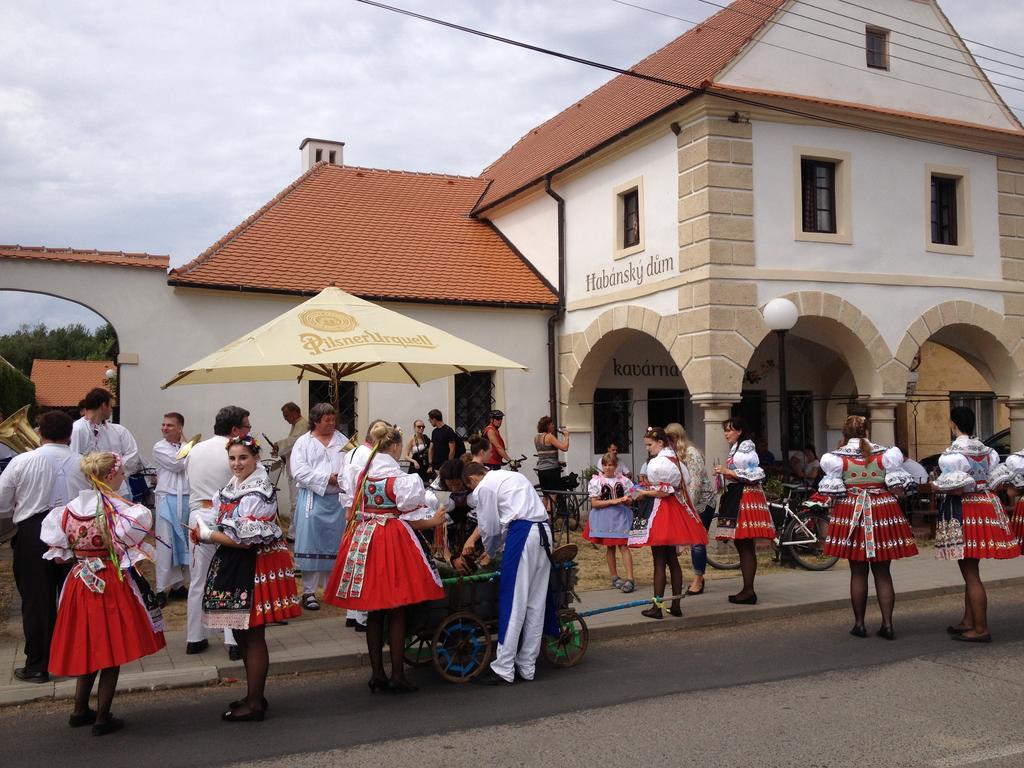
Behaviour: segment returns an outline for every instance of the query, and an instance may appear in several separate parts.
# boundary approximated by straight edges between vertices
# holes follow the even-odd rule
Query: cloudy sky
[[[473,37],[346,0],[132,2],[5,0],[0,6],[0,242],[170,254],[172,266],[190,260],[292,181],[300,173],[298,143],[307,136],[344,140],[347,165],[476,174],[528,130],[610,78],[607,73]],[[683,32],[689,24],[605,0],[394,0],[393,4],[625,68]],[[1024,54],[1024,5],[1000,0],[944,0],[943,8],[963,36]],[[0,290],[0,334],[24,322],[99,322],[76,306]],[[639,4],[699,22],[718,9],[702,0],[635,0]],[[1024,59],[979,48],[981,52],[1024,68]],[[1024,104],[1024,92],[1003,91],[1010,104]]]

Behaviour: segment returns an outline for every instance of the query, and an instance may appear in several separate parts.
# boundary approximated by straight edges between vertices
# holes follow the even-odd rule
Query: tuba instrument
[[[39,436],[30,424],[27,416],[30,405],[25,405],[5,420],[0,423],[0,442],[19,454],[41,447],[41,441]]]
[[[355,449],[359,444],[358,434],[354,434],[348,441],[340,450],[340,452],[349,452]]]
[[[175,459],[182,459],[188,456],[191,450],[202,438],[202,434],[200,433],[195,435],[187,442],[183,445],[176,455]]]

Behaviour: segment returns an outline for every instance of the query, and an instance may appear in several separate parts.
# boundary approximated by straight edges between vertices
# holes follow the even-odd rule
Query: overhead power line
[[[975,148],[938,140],[918,137],[892,130],[861,124],[854,121],[820,115],[793,108],[785,107],[714,89],[691,85],[592,60],[499,35],[383,3],[376,0],[354,0],[356,2],[504,44],[621,75],[665,86],[684,90],[692,94],[712,96],[733,103],[832,125],[943,147],[1024,161],[1024,154],[1013,154]]]
[[[625,0],[612,0],[614,3],[693,25],[699,25],[705,29],[711,29],[736,38],[746,40],[746,36],[730,29],[712,24],[707,21],[695,21]],[[887,80],[896,81],[946,94],[965,98],[1001,108],[1001,104],[991,99],[968,95],[935,86],[898,77],[889,73]],[[864,71],[862,67],[847,64],[801,50],[788,47],[762,39],[759,44],[782,50],[815,60],[860,72]],[[1009,107],[1024,114],[1024,107],[1014,107]]]
[[[797,32],[862,50],[862,44],[840,39],[778,21],[771,21],[772,25],[793,30]],[[897,56],[890,53],[888,57],[891,60],[903,61],[910,64],[934,70],[944,74],[968,79],[977,83],[976,75],[958,72],[916,60]],[[761,16],[734,8],[712,0],[697,0],[700,2],[739,15],[761,20]],[[793,15],[838,28],[846,32],[856,31],[811,17],[786,11]],[[1024,93],[1024,88],[1002,84],[1003,88]],[[765,7],[774,7],[754,0],[752,1]],[[963,66],[970,66],[962,60],[957,63]],[[927,54],[943,59],[948,58],[934,54]]]

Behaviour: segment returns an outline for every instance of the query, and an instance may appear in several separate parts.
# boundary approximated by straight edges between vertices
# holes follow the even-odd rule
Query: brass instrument
[[[39,436],[29,423],[27,414],[30,406],[26,404],[0,424],[0,443],[2,443],[17,453],[24,453],[35,449],[41,446],[41,441]]]
[[[342,452],[349,452],[353,450],[357,447],[359,443],[358,437],[355,433],[348,441],[340,450]]]
[[[189,453],[196,444],[202,440],[202,433],[196,433],[189,441],[184,444],[176,455],[177,460],[187,457]]]

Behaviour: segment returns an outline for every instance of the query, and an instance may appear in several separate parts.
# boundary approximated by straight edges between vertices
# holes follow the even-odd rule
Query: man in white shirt
[[[290,518],[294,519],[294,514],[297,492],[297,486],[290,467],[290,457],[295,441],[309,431],[307,420],[303,417],[299,406],[293,402],[288,402],[281,407],[282,416],[291,428],[287,436],[274,443],[271,455],[282,459],[289,490],[289,500]]]
[[[80,456],[69,448],[73,423],[71,417],[61,411],[50,411],[39,416],[38,421],[42,444],[40,448],[15,456],[0,476],[0,518],[12,517],[18,531],[12,541],[14,578],[20,595],[26,659],[25,667],[14,670],[15,678],[27,682],[44,683],[49,681],[48,664],[52,636],[57,614],[58,596],[69,567],[42,558],[48,547],[39,539],[42,521],[53,508],[64,506],[90,486],[79,469]]]
[[[189,560],[187,535],[181,524],[187,524],[189,519],[189,491],[185,458],[177,458],[182,446],[184,418],[180,413],[171,412],[164,415],[161,425],[162,439],[154,445],[152,454],[156,469],[157,482],[155,490],[156,512],[155,528],[157,537],[156,580],[157,597],[161,607],[166,604],[167,598],[183,599],[187,597],[186,573]]]
[[[293,529],[295,537],[294,554],[295,565],[302,571],[302,607],[316,612],[320,607],[316,592],[325,587],[335,562],[346,522],[345,505],[343,501],[347,456],[342,450],[349,439],[336,429],[336,411],[331,404],[320,403],[310,408],[309,431],[295,442],[291,457],[291,469],[299,487]]]
[[[143,468],[143,464],[135,438],[127,428],[111,422],[113,395],[104,388],[93,388],[83,400],[84,415],[74,423],[71,441],[71,450],[82,455],[98,451],[115,453],[121,456],[125,471],[125,480],[117,491],[122,496],[130,500],[132,496],[127,477]]]
[[[213,508],[213,498],[232,478],[226,447],[230,437],[247,435],[250,430],[249,412],[237,406],[227,406],[218,410],[214,425],[214,436],[193,446],[186,460],[186,471],[189,488],[189,528],[195,527],[200,517],[210,528],[215,524],[217,513]],[[202,600],[209,567],[217,545],[211,543],[193,542],[189,537],[192,560],[187,608],[187,654],[200,653],[208,647],[207,630],[202,624]],[[230,630],[224,630],[225,644],[230,646],[229,655],[240,658]]]
[[[532,483],[522,474],[505,470],[489,470],[474,461],[463,469],[463,483],[471,492],[475,505],[478,527],[464,545],[463,555],[473,553],[477,540],[482,541],[485,550],[492,557],[499,551],[504,550],[501,566],[502,577],[499,589],[499,607],[498,644],[495,661],[472,682],[487,685],[512,684],[517,671],[522,680],[533,680],[543,633],[558,634],[557,620],[553,611],[548,611],[548,588],[550,576],[550,531],[547,512]]]

